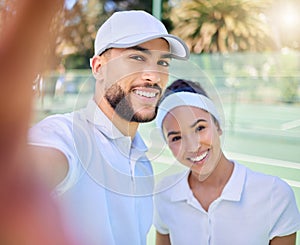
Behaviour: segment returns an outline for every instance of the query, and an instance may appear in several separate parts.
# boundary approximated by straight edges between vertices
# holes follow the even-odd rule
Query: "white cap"
[[[158,38],[163,38],[168,41],[170,47],[170,51],[174,58],[183,59],[188,59],[189,55],[189,50],[184,41],[177,37],[168,33],[164,25],[158,19],[144,11],[138,10],[131,10],[129,11],[122,11],[114,13],[111,17],[107,19],[99,29],[96,36],[94,48],[95,56],[100,54],[110,48],[125,48],[132,47],[147,41]]]

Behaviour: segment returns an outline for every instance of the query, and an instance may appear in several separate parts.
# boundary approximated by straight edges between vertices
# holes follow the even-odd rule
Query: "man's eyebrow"
[[[130,49],[143,52],[149,54],[150,56],[151,52],[149,49],[141,47],[142,46],[137,45],[135,46],[127,48],[130,50]],[[170,53],[165,53],[165,51],[162,55],[162,58],[171,58],[174,56]]]
[[[127,48],[130,50],[130,49],[143,52],[149,54],[151,54],[149,49],[144,48],[138,45],[135,46]]]

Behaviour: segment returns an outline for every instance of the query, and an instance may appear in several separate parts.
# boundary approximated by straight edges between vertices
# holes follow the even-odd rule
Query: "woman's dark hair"
[[[171,83],[166,89],[160,101],[160,102],[164,100],[165,98],[171,94],[179,92],[188,92],[200,94],[205,96],[208,97],[208,95],[207,94],[199,83],[188,80],[182,79],[178,79]]]

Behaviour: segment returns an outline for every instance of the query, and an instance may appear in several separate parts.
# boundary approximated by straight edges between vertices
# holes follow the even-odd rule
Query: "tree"
[[[177,7],[173,7],[167,17],[171,20],[173,27],[172,33],[179,36],[186,41],[191,51],[195,53],[208,52],[220,52],[222,53],[238,51],[256,51],[271,50],[276,48],[275,42],[272,37],[272,33],[267,20],[266,12],[270,6],[271,0],[259,0],[255,1],[245,0],[194,0],[192,1],[182,1]]]
[[[52,30],[54,39],[52,43],[52,47],[49,49],[52,53],[54,49],[59,62],[64,59],[67,67],[68,68],[89,68],[89,60],[93,55],[93,43],[99,26],[114,12],[130,9],[142,9],[147,11],[151,10],[151,1],[127,0],[76,0],[73,6],[66,8],[57,16],[56,20],[53,24]]]
[[[83,0],[77,0],[71,8],[66,8],[58,14],[55,20],[52,24],[53,39],[49,48],[50,53],[54,51],[57,58],[56,66],[59,62],[63,62],[67,59],[67,63],[70,62],[69,56],[75,56],[79,58],[78,63],[74,66],[74,62],[69,66],[72,66],[68,68],[88,67],[89,58],[93,55],[93,42],[95,38],[98,27],[109,16],[104,11],[104,1],[98,0],[91,0],[87,1]],[[80,57],[84,57],[81,60]]]

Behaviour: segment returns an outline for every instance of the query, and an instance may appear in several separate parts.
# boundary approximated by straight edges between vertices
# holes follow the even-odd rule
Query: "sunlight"
[[[292,5],[289,5],[282,9],[281,14],[281,18],[282,24],[283,24],[285,28],[292,28],[297,27],[298,29],[299,16],[296,10]]]

